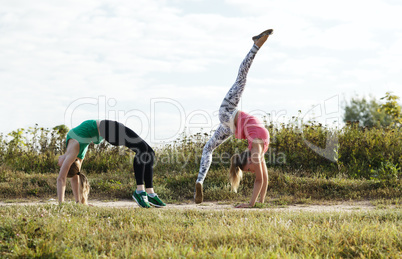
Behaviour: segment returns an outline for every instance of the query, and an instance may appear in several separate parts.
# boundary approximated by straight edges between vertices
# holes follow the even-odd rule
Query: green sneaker
[[[148,199],[150,204],[156,207],[164,207],[167,205],[161,200],[160,199],[155,193],[155,196],[154,197],[150,197],[148,194]]]
[[[137,203],[140,207],[145,208],[149,208],[151,207],[148,201],[148,196],[146,192],[141,192],[139,195],[135,190],[132,196],[133,198]]]

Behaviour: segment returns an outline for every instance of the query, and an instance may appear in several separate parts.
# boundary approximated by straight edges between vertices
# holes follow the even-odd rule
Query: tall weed
[[[333,177],[340,175],[355,179],[375,179],[387,181],[393,181],[401,178],[400,166],[402,162],[402,130],[398,128],[362,128],[355,124],[349,124],[340,129],[334,129],[314,122],[302,123],[296,120],[281,125],[265,124],[271,135],[271,141],[269,149],[265,156],[268,167],[281,169],[295,173],[301,172],[301,176],[319,174],[324,177]],[[57,172],[57,158],[65,149],[65,137],[68,129],[62,125],[49,129],[41,128],[35,125],[35,127],[13,131],[6,137],[0,134],[0,162],[13,170],[44,173]],[[154,148],[156,152],[155,171],[173,174],[180,172],[197,172],[200,164],[203,148],[213,132],[188,135],[183,133],[174,141]],[[132,164],[134,153],[123,147],[115,147],[103,141],[99,146],[91,144],[85,160],[84,169],[89,172],[132,171]],[[211,170],[220,170],[229,166],[231,155],[247,149],[247,142],[232,137],[214,151]],[[331,143],[330,156],[313,150],[308,143],[323,150]],[[329,142],[334,135],[336,142]]]

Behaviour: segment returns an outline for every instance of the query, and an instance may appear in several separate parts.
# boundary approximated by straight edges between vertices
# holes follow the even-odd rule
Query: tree
[[[359,122],[359,126],[369,127],[378,126],[386,127],[392,124],[393,120],[390,115],[385,112],[385,111],[380,109],[381,105],[380,103],[376,101],[374,97],[367,99],[365,97],[361,98],[357,96],[351,99],[350,103],[346,103],[345,108],[344,118],[344,122]]]
[[[401,106],[396,101],[400,99],[398,96],[394,95],[393,96],[391,92],[386,92],[386,96],[382,97],[381,100],[386,100],[386,104],[381,104],[378,110],[379,112],[383,112],[393,119],[392,120],[391,125],[394,126],[398,126],[402,124],[402,117]]]
[[[66,125],[63,124],[61,125],[56,126],[52,129],[56,132],[58,133],[61,138],[65,138],[67,133],[68,133],[69,129]]]

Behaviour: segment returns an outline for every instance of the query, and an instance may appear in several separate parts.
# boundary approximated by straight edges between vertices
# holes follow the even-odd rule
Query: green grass
[[[340,177],[330,178],[324,178],[317,176],[301,177],[287,173],[277,169],[269,168],[268,200],[273,204],[281,205],[296,204],[306,204],[329,201],[366,200],[388,200],[393,199],[401,203],[402,191],[402,180],[384,181],[380,180],[348,179]],[[20,171],[14,171],[0,166],[0,198],[4,200],[25,199],[41,199],[56,198],[57,189],[56,185],[57,173],[27,173]],[[112,200],[117,199],[131,199],[131,195],[136,186],[133,171],[111,171],[104,173],[91,172],[87,175],[91,185],[90,199]],[[175,202],[185,202],[193,200],[194,188],[197,172],[180,171],[173,174],[167,170],[154,173],[154,186],[155,190],[161,198],[170,203]],[[228,180],[228,169],[210,171],[204,183],[204,195],[206,201],[241,202],[248,201],[252,192],[254,180],[254,175],[250,173],[245,174],[237,194],[231,192]],[[66,191],[66,197],[71,199],[72,193],[69,182]]]
[[[313,122],[304,122],[300,117],[295,117],[287,123],[276,125],[264,121],[266,127],[270,133],[270,146],[265,158],[269,167],[277,169],[287,170],[302,176],[310,175],[318,172],[322,177],[333,178],[340,174],[351,179],[358,179],[395,180],[402,179],[402,171],[400,167],[402,163],[402,131],[400,127],[382,127],[362,128],[355,124],[346,124],[343,128],[336,129]],[[0,134],[0,164],[4,165],[12,170],[30,173],[51,173],[58,172],[57,157],[65,151],[65,139],[68,129],[65,125],[60,125],[51,129],[46,129],[36,126],[25,129],[18,129],[6,135]],[[185,171],[198,171],[203,148],[213,132],[209,134],[203,133],[188,135],[183,132],[176,140],[157,147],[153,147],[156,153],[155,172],[162,172],[168,171],[173,175]],[[83,168],[84,171],[94,172],[123,171],[132,170],[132,161],[134,153],[125,148],[112,146],[105,141],[98,145],[90,144]],[[224,145],[220,145],[214,152],[211,166],[211,170],[221,170],[229,167],[231,155],[247,149],[247,141],[230,138]],[[306,144],[307,142],[323,149],[330,145],[324,156],[317,153]]]
[[[246,258],[292,257],[343,257],[400,258],[402,254],[402,209],[337,212],[329,213],[258,210],[191,210],[99,208],[66,203],[62,205],[20,206],[0,207],[1,222],[0,229],[0,257],[83,258],[85,257],[116,258],[139,257],[144,258]]]
[[[376,206],[376,207],[381,209],[388,208],[402,208],[402,200],[399,196],[398,198],[390,199],[377,199],[371,202],[372,205]]]
[[[271,134],[270,148],[266,156],[269,173],[269,183],[266,204],[256,203],[257,210],[230,210],[209,211],[206,206],[199,210],[152,210],[86,207],[74,204],[0,207],[0,257],[26,257],[63,258],[103,257],[107,258],[146,257],[162,258],[195,257],[209,258],[332,257],[402,257],[401,237],[402,176],[400,167],[402,160],[401,130],[397,128],[376,128],[364,129],[350,124],[336,131],[339,141],[335,153],[337,162],[333,162],[315,153],[304,144],[304,139],[324,149],[327,137],[334,130],[313,123],[298,129],[297,122],[279,126],[266,125]],[[0,199],[4,202],[41,200],[56,198],[57,158],[65,149],[65,135],[68,129],[59,125],[52,130],[36,127],[25,130],[19,129],[9,134],[11,140],[0,133]],[[198,133],[190,136],[182,135],[174,142],[155,149],[157,155],[154,170],[154,187],[159,196],[168,203],[192,202],[202,149],[210,135]],[[133,153],[123,148],[112,147],[105,142],[95,146],[91,144],[83,166],[83,172],[88,176],[91,186],[90,199],[110,200],[129,199],[136,186],[132,166]],[[247,148],[246,142],[232,138],[215,150],[212,165],[204,184],[204,201],[217,201],[221,204],[235,204],[249,201],[254,181],[254,175],[246,172],[237,193],[230,192],[228,181],[228,172],[230,156]],[[376,209],[368,211],[358,209],[346,212],[299,212],[273,210],[291,205],[332,204],[346,201],[370,201]],[[72,192],[68,183],[65,199],[72,200]]]

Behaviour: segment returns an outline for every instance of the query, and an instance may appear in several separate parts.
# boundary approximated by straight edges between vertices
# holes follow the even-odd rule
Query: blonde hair
[[[229,173],[229,179],[231,186],[232,191],[237,192],[239,185],[243,175],[243,171],[242,173],[243,168],[247,163],[247,162],[249,155],[249,151],[245,151],[241,153],[233,155],[231,158],[231,163]]]
[[[80,196],[81,201],[79,201],[83,204],[88,205],[88,198],[90,190],[90,185],[88,179],[84,174],[80,173],[79,177],[80,179],[80,186],[79,190]]]
[[[77,159],[71,166],[68,173],[67,178],[71,178],[77,175],[79,176],[79,183],[80,181],[79,188],[79,199],[81,203],[87,205],[88,203],[88,198],[90,190],[90,185],[87,177],[79,170],[80,168],[80,163]]]

